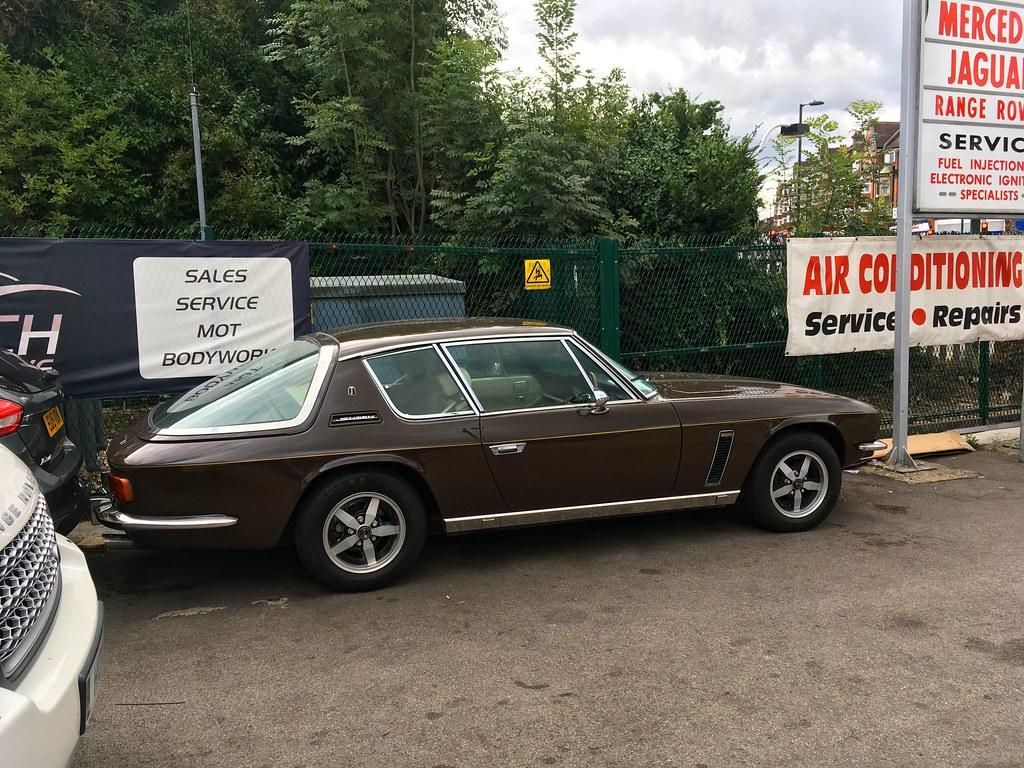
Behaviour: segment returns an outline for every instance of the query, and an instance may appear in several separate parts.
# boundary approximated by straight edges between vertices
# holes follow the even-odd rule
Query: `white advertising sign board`
[[[291,265],[287,257],[246,257],[207,258],[141,257],[133,260],[140,373],[145,379],[208,377],[253,360],[294,339]]]
[[[915,213],[926,214],[960,213],[1017,215],[1024,210],[1024,2],[997,0],[990,2],[960,2],[953,0],[928,0],[922,27]]]
[[[896,238],[790,239],[787,248],[787,308],[789,324],[786,354],[796,356],[893,349],[895,328]],[[1024,339],[1024,239],[1005,237],[931,237],[914,241],[910,261],[911,300],[910,346],[962,344],[981,340],[1004,341]]]

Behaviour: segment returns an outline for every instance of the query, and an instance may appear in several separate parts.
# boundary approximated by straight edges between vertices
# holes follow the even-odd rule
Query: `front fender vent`
[[[708,473],[706,481],[706,486],[715,486],[720,485],[723,476],[728,463],[734,438],[734,430],[724,430],[719,433],[715,452]]]

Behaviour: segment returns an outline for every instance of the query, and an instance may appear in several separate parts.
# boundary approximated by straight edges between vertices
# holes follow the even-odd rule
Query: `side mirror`
[[[596,415],[602,414],[607,412],[608,395],[603,391],[595,388],[594,393],[595,398],[593,407],[590,409],[590,413]]]

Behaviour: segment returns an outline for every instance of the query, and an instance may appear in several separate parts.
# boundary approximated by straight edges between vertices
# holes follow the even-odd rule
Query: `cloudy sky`
[[[883,101],[882,119],[898,119],[901,19],[902,2],[895,0],[578,0],[576,27],[581,65],[601,76],[617,65],[624,70],[629,84],[638,92],[683,88],[691,95],[722,102],[734,135],[758,130],[758,142],[770,126],[796,121],[798,104],[816,99],[827,102],[823,109],[837,117],[852,99],[863,98]],[[510,42],[503,68],[534,71],[538,66],[532,3],[528,0],[497,0],[505,14]]]

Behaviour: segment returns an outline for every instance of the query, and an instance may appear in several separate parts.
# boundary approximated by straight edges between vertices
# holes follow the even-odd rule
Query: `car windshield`
[[[298,416],[309,394],[318,363],[320,345],[307,339],[300,339],[279,348],[246,365],[237,367],[199,385],[170,403],[157,409],[152,416],[153,426],[158,429],[207,429],[288,421]]]

